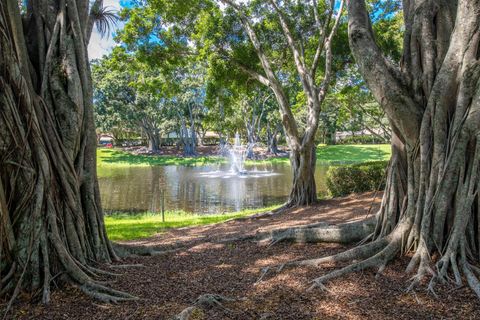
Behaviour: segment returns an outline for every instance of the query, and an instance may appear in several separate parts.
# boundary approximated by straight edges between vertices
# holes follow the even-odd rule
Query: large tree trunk
[[[315,165],[314,142],[315,135],[318,128],[320,110],[328,92],[332,74],[332,43],[340,22],[345,1],[332,1],[328,4],[331,6],[326,14],[328,17],[325,23],[321,22],[316,1],[312,1],[312,9],[314,13],[315,23],[319,30],[318,44],[316,52],[310,65],[306,63],[306,58],[301,44],[305,39],[297,42],[289,24],[293,21],[288,21],[288,16],[275,0],[268,1],[277,15],[286,41],[292,54],[297,74],[302,86],[307,101],[305,106],[308,114],[306,127],[303,133],[299,130],[297,122],[293,114],[287,92],[276,74],[272,63],[263,48],[262,43],[256,33],[253,22],[247,13],[234,0],[220,0],[238,13],[241,22],[254,47],[263,69],[264,75],[241,64],[237,66],[258,81],[271,89],[277,101],[286,137],[292,151],[291,160],[294,177],[292,191],[286,205],[289,207],[313,204],[316,200],[314,176]],[[325,69],[322,81],[318,84],[316,79],[318,67],[322,56],[324,56]]]
[[[180,130],[180,133],[181,141],[183,145],[183,155],[188,157],[191,156],[196,156],[196,152],[195,131],[192,131],[187,128],[186,124],[184,119],[183,118],[182,123]]]
[[[148,150],[153,152],[157,152],[160,151],[161,141],[159,131],[154,129],[152,132],[147,131],[148,143]]]
[[[479,0],[444,1],[404,1],[405,36],[403,61],[398,68],[384,57],[375,43],[373,33],[364,1],[349,1],[349,28],[350,44],[360,70],[376,99],[385,110],[393,128],[392,143],[392,154],[382,206],[377,215],[377,226],[368,243],[327,259],[313,259],[307,263],[317,265],[324,261],[358,260],[352,264],[313,280],[315,285],[322,287],[323,282],[350,272],[375,267],[381,272],[387,263],[399,254],[413,251],[414,254],[406,272],[416,271],[411,288],[427,277],[431,278],[429,289],[433,290],[436,283],[451,279],[459,287],[465,279],[480,298],[480,288],[478,264],[480,260],[480,199],[478,193],[480,185],[480,29]]]
[[[287,203],[287,207],[292,207],[304,205],[310,205],[316,202],[317,198],[315,178],[316,150],[315,144],[311,143],[302,148],[292,148],[290,155],[290,160],[293,172],[293,183],[288,202]]]
[[[280,125],[279,125],[272,131],[269,124],[267,124],[267,138],[268,152],[272,154],[276,155],[279,153],[278,146],[278,140],[277,136],[281,129]]]
[[[0,274],[1,282],[0,295],[11,294],[12,300],[22,290],[41,295],[43,302],[49,302],[51,278],[60,275],[60,279],[77,284],[85,292],[97,298],[107,301],[126,299],[132,297],[107,288],[90,278],[98,272],[93,265],[99,262],[109,262],[117,258],[106,235],[96,174],[96,135],[93,121],[92,90],[87,52],[88,39],[93,22],[89,12],[89,1],[46,1],[26,2],[27,10],[23,21],[27,27],[24,32],[17,0],[7,0],[0,3],[0,202]]]

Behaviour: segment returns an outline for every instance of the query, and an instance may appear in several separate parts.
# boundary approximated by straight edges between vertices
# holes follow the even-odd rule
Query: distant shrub
[[[364,135],[362,136],[350,136],[343,139],[337,141],[336,144],[348,145],[351,144],[382,144],[390,142],[385,139],[382,139],[376,136],[370,135]]]
[[[327,173],[327,180],[326,182],[328,190],[333,197],[343,196],[354,193],[373,191],[380,187],[381,191],[385,186],[385,172],[388,165],[388,161],[377,161],[375,162],[370,162],[359,164],[335,167],[330,168]]]

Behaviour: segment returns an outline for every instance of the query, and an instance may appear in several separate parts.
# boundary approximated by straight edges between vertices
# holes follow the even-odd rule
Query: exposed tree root
[[[329,225],[324,223],[320,223],[299,227],[276,230],[270,232],[257,235],[257,239],[262,243],[268,243],[270,246],[283,241],[290,241],[300,243],[334,242],[337,243],[351,243],[359,241],[363,239],[373,232],[375,225],[375,219],[369,219],[364,221],[353,222],[336,225]]]
[[[112,243],[113,248],[119,257],[123,258],[127,257],[144,256],[154,256],[165,255],[177,252],[183,248],[164,249],[166,248],[161,247],[142,245],[132,245],[126,244]]]
[[[281,215],[287,212],[288,212],[289,208],[286,204],[278,208],[266,212],[262,212],[248,216],[244,217],[234,218],[226,221],[226,222],[231,221],[244,221],[262,219],[266,219]]]
[[[119,291],[102,285],[94,282],[90,282],[80,286],[80,289],[86,294],[97,300],[107,303],[116,303],[126,301],[138,300],[139,298],[124,292]]]
[[[281,272],[285,267],[298,266],[312,266],[317,267],[324,263],[336,263],[360,260],[340,269],[335,270],[323,276],[317,278],[312,281],[312,285],[309,290],[318,287],[325,290],[324,282],[344,275],[349,273],[363,270],[367,268],[377,267],[380,272],[383,270],[387,263],[397,255],[400,251],[402,241],[410,229],[411,223],[410,219],[406,219],[399,224],[394,232],[390,235],[353,248],[337,254],[320,258],[288,262],[274,267],[272,271]],[[261,281],[272,269],[270,266],[262,270],[260,278],[257,282]]]
[[[217,308],[229,312],[233,311],[224,306],[224,303],[233,302],[241,300],[242,299],[235,299],[226,297],[216,294],[203,294],[198,297],[192,305],[186,308],[181,312],[175,316],[174,316],[172,320],[189,320],[194,315],[197,310],[207,310],[213,308]]]
[[[307,266],[317,267],[326,263],[336,263],[356,260],[357,259],[363,259],[376,254],[386,247],[388,244],[386,237],[363,245],[361,245],[334,255],[312,259],[293,261],[278,265],[264,268],[262,269],[260,277],[257,281],[257,283],[263,280],[269,274],[280,272],[288,267]]]
[[[142,264],[124,264],[120,265],[111,265],[108,267],[113,268],[117,268],[121,269],[128,268],[142,268],[146,267]]]
[[[315,243],[324,242],[351,243],[359,241],[366,238],[373,232],[375,225],[375,218],[372,217],[366,220],[346,223],[336,225],[332,225],[322,222],[299,227],[295,227],[282,229],[278,229],[266,232],[259,232],[255,234],[222,239],[215,242],[223,243],[245,241],[256,241],[260,244],[270,246],[285,241],[289,241],[299,243]]]

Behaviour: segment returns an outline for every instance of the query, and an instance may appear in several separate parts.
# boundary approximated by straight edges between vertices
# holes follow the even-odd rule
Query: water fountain
[[[271,165],[272,164],[265,163],[255,164],[247,169],[245,166],[245,162],[248,154],[249,146],[242,145],[239,133],[235,133],[234,143],[225,145],[220,154],[225,154],[228,158],[229,162],[227,166],[223,165],[219,165],[213,171],[211,167],[205,167],[205,171],[200,172],[198,176],[206,178],[217,179],[221,180],[230,179],[239,183],[245,183],[254,179],[276,176],[281,174],[273,171]],[[270,166],[269,170],[266,168]]]
[[[230,158],[230,170],[235,173],[240,174],[242,175],[247,173],[244,166],[247,154],[247,148],[244,146],[242,146],[239,133],[237,132],[235,136],[234,144],[230,149],[229,160]]]

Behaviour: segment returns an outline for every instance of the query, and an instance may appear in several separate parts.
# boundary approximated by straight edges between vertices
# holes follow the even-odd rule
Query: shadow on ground
[[[334,223],[353,221],[364,218],[372,202],[372,193],[325,201],[313,208],[301,209],[273,218],[250,221],[233,221],[218,225],[174,230],[147,240],[137,241],[138,244],[154,244],[169,247],[183,247],[179,251],[162,256],[131,258],[123,262],[130,264],[144,264],[143,268],[120,269],[120,277],[109,279],[110,285],[117,289],[127,291],[138,296],[142,300],[115,305],[101,304],[84,296],[78,289],[74,288],[54,292],[51,304],[47,307],[22,303],[14,306],[14,317],[21,319],[84,319],[86,314],[91,319],[168,319],[193,303],[200,294],[213,293],[232,298],[246,298],[241,301],[226,303],[226,309],[215,308],[198,312],[196,319],[410,319],[445,318],[463,319],[480,317],[479,301],[470,290],[466,288],[439,287],[437,300],[421,288],[407,294],[408,278],[403,272],[408,262],[407,257],[398,260],[387,268],[384,274],[376,278],[372,270],[346,276],[328,283],[329,293],[318,290],[306,291],[311,280],[339,266],[327,265],[317,268],[306,267],[287,269],[280,273],[267,276],[264,281],[255,285],[261,268],[292,260],[323,256],[339,252],[347,247],[335,244],[298,244],[280,243],[271,247],[260,246],[253,242],[221,243],[215,240],[229,236],[238,236],[258,231],[323,221]],[[374,207],[378,205],[380,199],[376,199]]]

